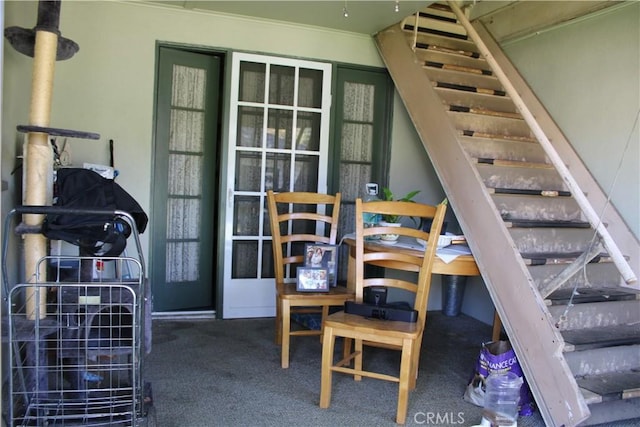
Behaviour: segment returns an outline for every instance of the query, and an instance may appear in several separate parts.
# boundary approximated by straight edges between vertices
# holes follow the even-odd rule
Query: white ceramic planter
[[[380,242],[384,244],[395,244],[400,236],[397,234],[381,234],[380,237]],[[384,221],[380,221],[378,226],[387,227],[400,227],[402,223],[391,223]]]

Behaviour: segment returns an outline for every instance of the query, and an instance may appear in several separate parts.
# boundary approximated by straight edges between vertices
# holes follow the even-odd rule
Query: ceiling
[[[228,14],[249,16],[267,19],[328,28],[338,30],[372,35],[390,26],[399,22],[404,18],[434,2],[422,0],[420,1],[398,0],[399,12],[394,12],[396,0],[366,0],[318,1],[314,0],[280,1],[255,0],[251,1],[239,0],[234,1],[176,0],[145,1],[151,3],[157,3],[167,7],[182,8],[190,10],[197,10]],[[348,17],[342,16],[345,6],[348,12]]]
[[[434,1],[397,0],[399,12],[395,12],[396,0],[291,0],[281,1],[259,0],[133,0],[139,2],[152,4],[156,6],[251,17],[327,28],[337,30],[372,35],[398,22],[419,10],[423,10]],[[567,0],[554,2],[535,0],[463,0],[460,4],[473,6],[470,12],[470,19],[480,19],[499,42],[536,33],[546,28],[568,22],[587,14],[593,13],[605,8],[631,2],[616,0],[593,0],[577,1]],[[343,16],[345,7],[348,12],[348,17]]]

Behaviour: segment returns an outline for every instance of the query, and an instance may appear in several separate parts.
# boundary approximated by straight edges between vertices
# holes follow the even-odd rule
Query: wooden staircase
[[[455,4],[435,3],[422,12],[376,35],[376,43],[425,147],[474,254],[488,290],[522,366],[546,425],[584,425],[640,417],[640,298],[635,277],[640,261],[640,244],[613,207],[529,87],[480,23],[470,23]]]

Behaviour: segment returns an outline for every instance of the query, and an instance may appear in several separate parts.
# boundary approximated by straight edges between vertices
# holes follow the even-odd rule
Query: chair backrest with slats
[[[431,283],[432,269],[438,241],[446,210],[446,204],[434,206],[418,203],[394,201],[378,201],[366,202],[356,199],[356,258],[355,262],[356,302],[362,302],[365,286],[380,286],[405,290],[414,294],[413,309],[418,311],[419,321],[423,326],[426,315],[427,301]],[[432,225],[429,232],[407,226],[393,227],[388,226],[364,227],[363,216],[365,212],[383,215],[397,215],[419,219],[432,219]],[[371,236],[385,234],[398,234],[401,242],[405,239],[417,244],[416,238],[426,243],[423,253],[416,254],[414,250],[402,250],[399,246],[387,252],[382,244],[374,251],[364,250],[365,240]],[[385,270],[377,269],[366,269],[367,265],[385,266]]]
[[[288,272],[286,267],[304,264],[304,249],[305,243],[318,243],[335,245],[337,240],[338,224],[340,209],[341,194],[332,195],[307,192],[291,192],[275,193],[270,190],[266,193],[271,226],[274,269],[277,287],[289,281],[295,281],[295,271]]]

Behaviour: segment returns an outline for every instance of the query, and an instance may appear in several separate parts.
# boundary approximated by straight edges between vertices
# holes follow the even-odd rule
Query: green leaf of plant
[[[414,197],[421,191],[419,190],[415,190],[410,192],[409,193],[400,199],[398,200],[402,201],[406,201],[413,202],[413,197]]]
[[[393,194],[389,188],[385,187],[383,188],[384,200],[389,201],[393,201]]]

